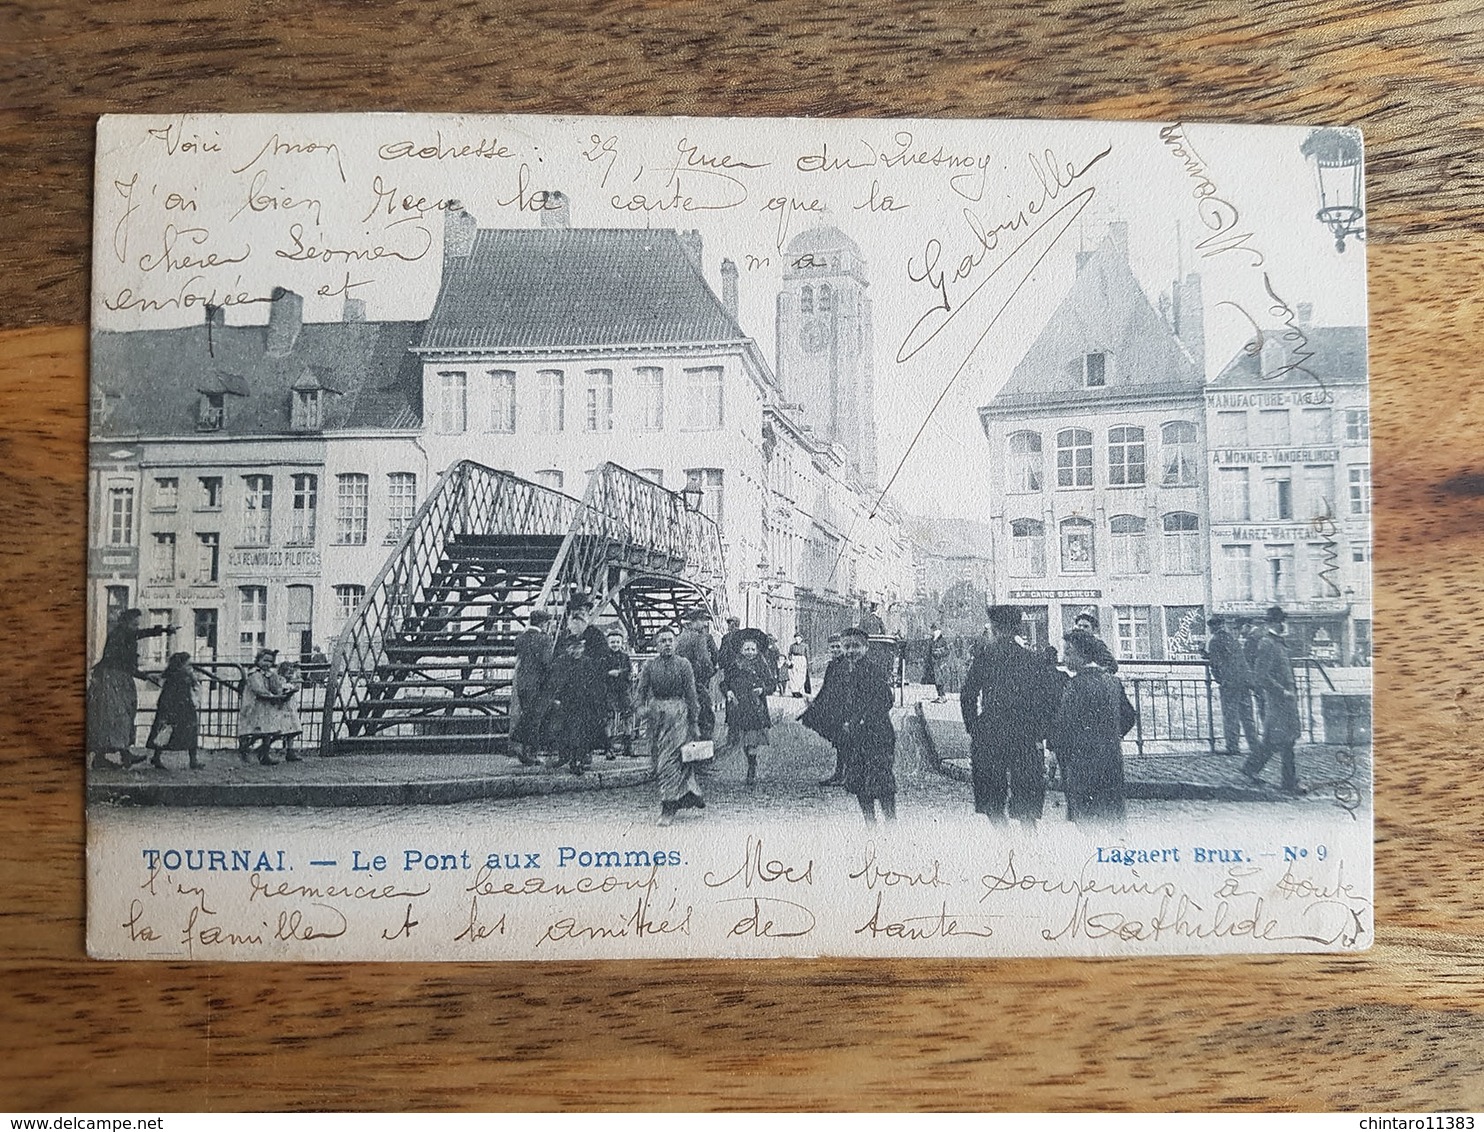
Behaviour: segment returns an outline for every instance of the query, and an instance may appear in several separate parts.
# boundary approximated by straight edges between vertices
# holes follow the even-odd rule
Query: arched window
[[[1072,518],[1061,521],[1060,528],[1061,569],[1065,574],[1084,574],[1094,572],[1093,524],[1087,519]]]
[[[1046,570],[1045,539],[1045,526],[1041,521],[1030,519],[1020,519],[1011,522],[1011,553],[1010,574],[1016,577],[1044,577]]]
[[[1111,572],[1120,575],[1146,574],[1150,570],[1146,531],[1146,521],[1143,517],[1131,515],[1117,515],[1110,518],[1111,556]]]
[[[1110,485],[1121,486],[1131,486],[1142,485],[1146,482],[1144,432],[1143,428],[1132,426],[1120,426],[1109,429],[1108,456]]]
[[[1162,521],[1164,536],[1165,570],[1166,574],[1195,574],[1201,572],[1200,521],[1196,514],[1188,512],[1172,512],[1164,515]]]
[[[1057,484],[1058,488],[1092,487],[1092,435],[1090,431],[1079,429],[1066,429],[1057,433]]]
[[[1198,462],[1196,425],[1187,421],[1177,421],[1164,424],[1161,431],[1161,485],[1166,486],[1194,486],[1197,482],[1197,470]]]
[[[832,290],[829,284],[821,284],[818,293],[818,300],[817,311],[821,314],[826,314],[830,312],[832,307]]]
[[[802,288],[800,299],[800,312],[804,314],[812,314],[814,311],[814,292],[812,286],[807,285]]]
[[[1040,434],[1032,431],[1022,431],[1011,434],[1008,438],[1009,469],[1008,476],[1008,490],[1013,493],[1040,492],[1043,488],[1042,442]]]

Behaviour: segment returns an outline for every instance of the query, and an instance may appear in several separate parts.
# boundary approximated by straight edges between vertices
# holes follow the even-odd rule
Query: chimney
[[[1299,326],[1305,330],[1309,329],[1312,324],[1313,308],[1313,304],[1309,302],[1301,302],[1297,304],[1297,316],[1296,320]]]
[[[1111,221],[1108,226],[1108,237],[1112,244],[1117,255],[1124,261],[1128,261],[1128,224],[1123,221]]]
[[[697,230],[676,231],[676,236],[686,254],[698,271],[703,271],[702,249],[703,249],[701,233]]]
[[[566,229],[570,227],[570,201],[564,192],[557,190],[546,191],[540,218],[541,227]]]
[[[346,323],[360,323],[366,321],[366,301],[348,296],[345,299],[342,320]]]
[[[720,268],[722,286],[722,304],[734,320],[738,320],[738,270],[734,261],[729,258],[723,258]]]
[[[466,210],[459,206],[450,208],[445,212],[444,235],[444,260],[454,258],[466,258],[471,254],[477,230],[477,223],[474,217]]]
[[[285,357],[292,353],[302,325],[303,298],[296,293],[280,286],[272,290],[269,318],[266,330],[265,354],[272,357]]]
[[[1203,318],[1203,304],[1201,276],[1193,271],[1187,275],[1183,283],[1177,283],[1174,288],[1175,332],[1184,344],[1194,360],[1200,373],[1204,379],[1206,363]]]

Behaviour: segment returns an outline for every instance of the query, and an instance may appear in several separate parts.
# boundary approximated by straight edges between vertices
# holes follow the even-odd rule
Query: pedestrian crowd
[[[1263,784],[1261,773],[1275,754],[1279,757],[1281,790],[1291,794],[1304,794],[1297,772],[1295,745],[1303,729],[1295,675],[1287,640],[1287,615],[1279,605],[1269,608],[1261,628],[1248,618],[1237,618],[1235,635],[1226,628],[1226,618],[1216,614],[1207,621],[1210,634],[1206,648],[1212,678],[1219,688],[1226,754],[1240,755],[1242,736],[1247,737],[1248,755],[1242,766],[1242,774],[1255,785]]]
[[[971,774],[975,809],[997,825],[1013,819],[1030,828],[1043,817],[1047,780],[1046,751],[1055,757],[1070,821],[1090,823],[1118,821],[1125,815],[1126,795],[1121,743],[1135,721],[1133,708],[1115,674],[1118,664],[1098,635],[1095,616],[1084,612],[1064,638],[1061,658],[1052,647],[1033,651],[1019,642],[1023,616],[1018,606],[1000,605],[989,608],[988,637],[974,653],[960,695],[961,715],[970,739]]]
[[[107,635],[101,657],[94,666],[88,692],[87,736],[93,770],[112,768],[108,755],[116,755],[125,770],[147,761],[155,768],[165,770],[165,752],[185,753],[189,770],[201,769],[200,734],[201,679],[187,651],[170,652],[164,671],[157,676],[140,669],[139,642],[157,636],[174,636],[178,626],[141,627],[141,610],[124,609]],[[255,755],[261,765],[275,765],[281,761],[273,757],[274,745],[279,744],[287,762],[301,761],[294,746],[302,731],[296,699],[306,681],[297,662],[277,660],[277,650],[259,649],[239,688],[238,754],[245,764]],[[151,755],[134,754],[138,700],[135,680],[147,681],[160,689],[145,744]]]
[[[783,651],[770,636],[731,617],[719,644],[712,635],[710,611],[699,607],[653,636],[654,654],[635,671],[625,631],[594,625],[592,600],[577,594],[561,617],[537,608],[516,642],[510,753],[522,763],[587,773],[596,754],[647,754],[655,766],[662,824],[670,824],[681,809],[705,809],[703,783],[718,751],[718,707],[725,720],[723,747],[745,758],[747,787],[755,786],[773,725],[768,698],[779,695],[811,699],[798,719],[835,748],[834,772],[818,784],[854,794],[867,823],[897,816],[892,676],[867,650],[884,628],[873,607],[853,626],[829,638],[829,661],[816,681],[801,634]],[[974,808],[994,822],[1036,823],[1044,814],[1049,754],[1073,822],[1114,822],[1125,815],[1126,794],[1121,745],[1136,719],[1092,610],[1079,614],[1058,651],[1022,645],[1022,611],[1013,605],[991,606],[985,635],[974,643],[959,698],[963,723],[968,733]],[[175,626],[140,627],[141,611],[129,608],[119,616],[92,671],[88,702],[89,745],[95,770],[110,766],[112,754],[125,769],[146,761],[163,770],[165,752],[184,752],[190,769],[200,769],[198,712],[201,686],[188,652],[173,652],[158,677],[139,669],[139,642],[176,631]],[[1234,635],[1221,615],[1209,617],[1208,663],[1220,697],[1226,751],[1238,756],[1244,735],[1249,749],[1241,771],[1254,784],[1275,754],[1280,761],[1282,790],[1300,794],[1294,748],[1301,729],[1293,664],[1286,647],[1286,613],[1273,606],[1261,628],[1238,618]],[[299,665],[261,648],[240,687],[237,734],[239,758],[265,765],[300,761],[298,695],[306,682]],[[145,755],[133,754],[137,678],[160,688]],[[935,624],[924,655],[924,680],[944,703],[942,666],[951,646]]]

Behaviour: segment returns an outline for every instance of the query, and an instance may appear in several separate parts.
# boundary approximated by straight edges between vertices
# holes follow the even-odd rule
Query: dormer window
[[[291,412],[291,427],[296,430],[312,431],[322,429],[322,397],[320,389],[302,389],[294,391]]]
[[[308,366],[290,388],[290,426],[293,431],[318,431],[324,428],[324,413],[327,395],[339,393],[327,380],[330,376],[329,371],[320,367]]]
[[[199,404],[197,427],[197,431],[221,431],[225,426],[225,393],[202,393]]]
[[[1082,356],[1081,365],[1082,384],[1084,388],[1098,388],[1106,386],[1106,356],[1104,352],[1086,353]]]

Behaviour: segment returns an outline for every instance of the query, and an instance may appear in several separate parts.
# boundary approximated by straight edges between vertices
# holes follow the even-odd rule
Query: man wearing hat
[[[604,733],[607,718],[607,673],[611,665],[606,635],[592,621],[592,599],[579,593],[568,602],[565,629],[558,638],[546,690],[552,712],[553,735],[559,758],[557,765],[568,765],[574,774],[584,774],[594,749],[606,744]]]
[[[677,642],[676,655],[689,661],[694,675],[698,704],[696,725],[698,739],[713,739],[715,730],[715,716],[713,680],[718,670],[718,650],[710,630],[710,615],[706,609],[697,606],[685,616],[686,625]]]
[[[1205,652],[1209,662],[1211,675],[1220,687],[1221,707],[1226,754],[1235,755],[1240,753],[1241,734],[1245,731],[1250,752],[1258,751],[1260,746],[1252,711],[1252,676],[1242,644],[1227,630],[1225,618],[1218,614],[1206,619],[1210,634]]]
[[[884,820],[895,821],[896,781],[894,775],[895,733],[890,718],[893,695],[887,673],[867,658],[867,635],[862,628],[845,628],[840,635],[844,654],[832,694],[837,748],[844,760],[842,779],[846,790],[855,795],[866,822],[874,825],[878,803]]]
[[[1101,641],[1099,616],[1095,608],[1089,607],[1076,615],[1074,619],[1074,629],[1082,631]],[[1103,662],[1100,666],[1103,671],[1113,674],[1119,670],[1117,662],[1105,645],[1102,651],[1104,655]]]
[[[517,711],[516,725],[511,735],[511,751],[524,765],[534,765],[537,761],[535,751],[540,741],[541,698],[548,680],[553,658],[553,644],[550,632],[555,622],[547,610],[537,609],[531,613],[528,628],[516,639],[515,654],[514,692]]]
[[[1255,784],[1259,784],[1261,771],[1275,752],[1281,758],[1281,789],[1290,794],[1303,794],[1298,782],[1294,747],[1301,731],[1301,718],[1297,700],[1295,675],[1285,639],[1287,615],[1281,607],[1273,606],[1266,613],[1266,631],[1262,636],[1252,668],[1253,687],[1261,697],[1263,708],[1263,738],[1259,748],[1253,750],[1244,763],[1242,773]]]
[[[1007,815],[1030,827],[1043,815],[1045,788],[1045,766],[1041,743],[1046,730],[1048,698],[1041,687],[1041,674],[1035,658],[1015,640],[1023,619],[1019,607],[1003,605],[989,608],[990,640],[976,654],[968,670],[960,698],[963,723],[971,738],[970,754],[975,807],[993,823],[1004,823]]]

